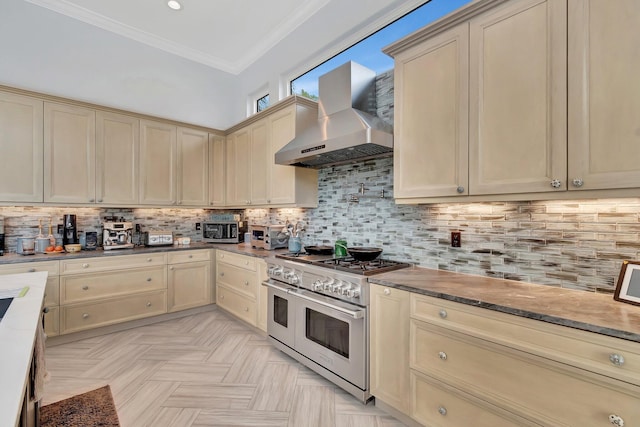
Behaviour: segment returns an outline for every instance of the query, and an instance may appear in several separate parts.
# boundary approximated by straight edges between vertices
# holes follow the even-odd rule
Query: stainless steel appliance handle
[[[344,308],[327,302],[326,301],[317,299],[298,292],[289,292],[302,299],[315,303],[333,310],[335,310],[347,315],[355,319],[360,319],[365,317],[365,309],[355,311]]]
[[[263,281],[262,284],[262,285],[287,293],[291,290],[291,288],[285,285],[281,286],[275,284],[267,281]]]

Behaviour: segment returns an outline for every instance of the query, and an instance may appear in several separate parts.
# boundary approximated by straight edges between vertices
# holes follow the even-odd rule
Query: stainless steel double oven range
[[[333,258],[329,256],[280,254],[268,263],[268,280],[262,283],[268,287],[268,315],[267,330],[271,342],[279,349],[355,396],[363,402],[367,402],[371,396],[369,390],[369,337],[368,324],[369,290],[367,276],[410,266],[409,264],[381,259],[366,262],[356,261],[351,258]]]

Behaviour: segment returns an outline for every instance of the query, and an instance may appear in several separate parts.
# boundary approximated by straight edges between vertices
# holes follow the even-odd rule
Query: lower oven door
[[[267,334],[293,349],[294,346],[295,322],[294,308],[296,301],[295,297],[288,293],[289,290],[293,290],[296,288],[271,280],[262,283],[268,288],[267,327]]]
[[[367,354],[367,309],[303,290],[299,290],[294,293],[301,299],[296,306],[296,320],[295,349],[308,358],[319,364],[363,390],[368,389]]]

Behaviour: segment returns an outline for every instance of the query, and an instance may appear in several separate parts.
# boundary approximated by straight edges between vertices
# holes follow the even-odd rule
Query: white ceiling
[[[380,13],[387,14],[390,4],[396,14],[404,12],[407,5],[415,7],[415,1],[317,0],[181,0],[183,7],[181,11],[173,11],[167,5],[165,0],[25,0],[33,4],[44,7],[101,28],[180,56],[232,74],[239,74],[325,7],[338,13],[349,3],[347,9],[357,3],[361,3],[361,13],[353,14],[348,17],[352,28],[362,28],[380,19]]]

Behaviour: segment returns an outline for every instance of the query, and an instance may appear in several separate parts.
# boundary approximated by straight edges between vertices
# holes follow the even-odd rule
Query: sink
[[[4,315],[8,309],[13,299],[14,298],[4,298],[0,299],[0,321],[4,316]]]

